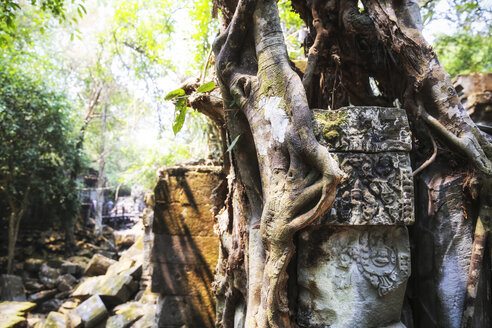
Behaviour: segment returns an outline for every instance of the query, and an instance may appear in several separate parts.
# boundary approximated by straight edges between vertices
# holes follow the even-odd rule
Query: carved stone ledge
[[[327,110],[314,110],[315,123],[314,128],[318,141],[323,145],[329,148],[330,152],[354,152],[375,153],[393,151],[398,151],[409,152],[411,149],[411,141],[409,123],[404,109],[398,108],[375,107],[371,106],[358,106],[356,107],[344,107],[335,111]]]

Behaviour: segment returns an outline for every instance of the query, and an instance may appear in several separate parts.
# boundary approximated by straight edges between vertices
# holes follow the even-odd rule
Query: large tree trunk
[[[290,327],[294,325],[289,310],[288,279],[287,268],[295,252],[294,234],[308,225],[331,207],[341,173],[328,151],[316,141],[313,131],[311,107],[335,109],[349,104],[391,106],[396,102],[403,103],[412,124],[414,140],[418,147],[414,154],[416,168],[425,162],[419,172],[434,160],[437,148],[433,135],[439,136],[438,143],[452,151],[438,156],[447,156],[463,165],[472,164],[469,171],[486,180],[490,179],[492,147],[464,110],[446,72],[440,65],[434,52],[422,37],[416,3],[410,0],[402,1],[363,0],[364,10],[360,11],[356,0],[337,1],[293,0],[293,7],[310,28],[310,35],[306,40],[309,52],[305,74],[300,73],[289,60],[283,38],[276,1],[270,0],[216,0],[215,4],[223,14],[223,29],[214,44],[216,72],[224,101],[225,117],[229,140],[240,138],[230,155],[229,190],[225,212],[218,216],[222,246],[217,273],[216,290],[218,302],[217,327]],[[379,95],[374,92],[370,80],[378,82]],[[434,155],[426,145],[434,143]],[[222,127],[225,122],[214,120]]]

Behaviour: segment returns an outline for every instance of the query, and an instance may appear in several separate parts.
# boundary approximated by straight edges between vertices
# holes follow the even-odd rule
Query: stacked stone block
[[[215,320],[215,302],[212,287],[215,267],[218,259],[219,241],[214,232],[214,216],[212,212],[214,189],[219,185],[221,177],[221,168],[213,166],[188,166],[167,169],[162,171],[161,178],[155,189],[155,206],[153,226],[154,240],[152,259],[153,263],[152,284],[152,291],[159,294],[159,327],[180,327],[184,325],[191,327],[213,327]]]

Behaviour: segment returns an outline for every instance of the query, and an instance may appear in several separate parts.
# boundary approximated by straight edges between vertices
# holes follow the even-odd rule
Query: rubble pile
[[[77,236],[76,255],[65,259],[54,251],[49,251],[50,258],[42,257],[47,245],[32,252],[32,256],[17,264],[13,275],[0,274],[0,328],[21,327],[46,328],[69,327],[122,327],[152,327],[155,319],[157,297],[144,282],[148,277],[141,280],[144,266],[144,228],[141,219],[132,229],[124,231],[114,231],[109,226],[104,226],[103,235],[98,238],[87,234],[87,238],[79,231]],[[52,246],[61,241],[55,233],[43,238]]]

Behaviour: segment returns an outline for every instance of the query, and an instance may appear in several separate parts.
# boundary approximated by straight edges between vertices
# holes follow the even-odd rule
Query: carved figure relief
[[[347,153],[336,153],[337,157],[340,162],[340,167],[347,175],[340,183],[332,211],[321,217],[316,223],[321,224],[378,225],[410,224],[414,221],[413,204],[413,185],[408,154],[390,153],[369,154]]]

